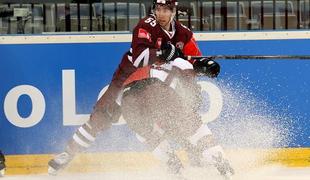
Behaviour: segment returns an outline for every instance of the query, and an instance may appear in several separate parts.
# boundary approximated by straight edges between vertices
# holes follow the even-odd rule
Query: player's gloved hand
[[[211,78],[217,77],[220,72],[220,65],[218,63],[213,60],[206,58],[200,58],[202,59],[197,59],[193,64],[194,69],[198,74],[205,75]]]
[[[162,46],[158,53],[158,57],[163,60],[166,61],[172,61],[177,58],[179,57],[185,59],[184,55],[181,50],[182,49],[180,49],[176,47],[172,44],[169,43],[167,44],[162,45]]]

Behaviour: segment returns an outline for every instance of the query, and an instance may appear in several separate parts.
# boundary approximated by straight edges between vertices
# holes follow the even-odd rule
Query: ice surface
[[[79,180],[90,180],[88,179],[97,180],[107,179],[110,180],[166,180],[177,180],[180,178],[169,176],[163,173],[162,169],[152,169],[147,171],[141,172],[140,171],[134,172],[120,172],[98,173],[70,174],[64,174],[56,176],[40,175],[11,176],[7,176],[2,179],[9,180],[15,180],[19,179],[28,180],[66,180],[70,179]],[[277,166],[272,166],[267,166],[255,169],[250,171],[244,172],[239,172],[231,179],[236,180],[310,180],[310,168],[292,168]],[[212,169],[204,169],[196,168],[194,169],[189,169],[185,171],[184,176],[189,180],[200,180],[204,179],[217,180],[223,179]]]

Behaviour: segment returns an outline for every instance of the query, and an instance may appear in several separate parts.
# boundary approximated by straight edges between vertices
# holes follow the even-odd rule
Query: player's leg
[[[223,148],[214,140],[212,133],[207,125],[208,124],[203,124],[193,135],[188,138],[189,142],[191,143],[196,151],[200,152],[203,161],[206,163],[214,165],[220,173],[221,175],[229,177],[230,176],[234,174],[234,171],[225,155]]]
[[[6,166],[5,163],[5,159],[4,155],[0,150],[0,177],[5,175]]]
[[[182,110],[183,115],[177,119],[179,123],[175,127],[174,131],[170,134],[169,135],[173,138],[187,151],[189,160],[191,165],[196,166],[201,166],[205,164],[210,164],[216,167],[220,174],[226,177],[229,177],[234,174],[234,171],[226,157],[223,148],[214,140],[213,135],[209,128],[208,128],[207,124],[203,124],[199,115],[196,111],[192,111],[189,107]]]
[[[182,173],[182,169],[184,168],[182,163],[178,156],[176,155],[175,151],[171,146],[167,139],[161,137],[149,139],[144,138],[141,136],[137,134],[139,141],[146,145],[149,150],[153,155],[154,157],[160,161],[161,165],[162,166],[166,168],[167,173],[175,175],[181,175]]]
[[[73,159],[76,153],[85,151],[89,147],[94,143],[97,135],[102,131],[111,127],[112,123],[110,114],[99,109],[96,105],[95,108],[90,117],[89,121],[88,121],[80,127],[77,130],[74,134],[72,138],[68,143],[66,147],[65,151],[57,155],[51,160],[48,163],[49,167],[47,172],[52,175],[56,175],[58,171],[66,167],[69,162]],[[100,98],[101,102],[106,99],[104,98],[109,96],[105,95],[109,93],[109,88],[104,96]],[[107,106],[111,106],[114,105],[117,109],[116,103],[107,102]]]
[[[121,63],[115,73],[109,87],[102,97],[98,100],[90,117],[90,119],[75,132],[72,138],[67,145],[65,151],[57,155],[48,163],[49,167],[48,172],[53,175],[57,174],[57,172],[67,166],[68,162],[69,164],[77,152],[82,152],[88,148],[95,140],[98,134],[106,129],[110,128],[113,122],[117,122],[119,118],[121,113],[120,106],[117,102],[118,96],[122,90],[122,85],[127,78],[134,72],[136,68],[129,62],[126,54],[123,58]]]

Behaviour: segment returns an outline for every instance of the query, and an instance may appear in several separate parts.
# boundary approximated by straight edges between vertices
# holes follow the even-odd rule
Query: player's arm
[[[217,77],[220,72],[220,65],[216,62],[214,60],[205,58],[200,58],[202,59],[189,59],[189,60],[193,65],[195,71],[199,74],[207,76],[213,78],[213,77]],[[191,37],[190,39],[185,45],[183,49],[183,52],[186,57],[189,56],[202,56],[202,54],[192,33],[191,32]]]
[[[185,43],[183,50],[183,54],[186,56],[201,56],[202,54],[200,50],[194,37],[192,35],[190,39],[186,44]]]

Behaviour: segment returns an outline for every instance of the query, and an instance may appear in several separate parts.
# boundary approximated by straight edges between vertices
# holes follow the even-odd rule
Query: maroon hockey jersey
[[[161,45],[167,43],[171,43],[177,47],[181,49],[185,56],[201,56],[201,53],[197,45],[192,32],[188,28],[177,21],[172,21],[172,31],[166,31],[158,24],[156,22],[154,15],[149,15],[151,16],[146,17],[139,22],[135,28],[134,28],[130,53],[128,53],[128,59],[132,62],[135,67],[141,67],[146,66],[152,64],[157,61],[156,54],[156,50],[160,49]]]

